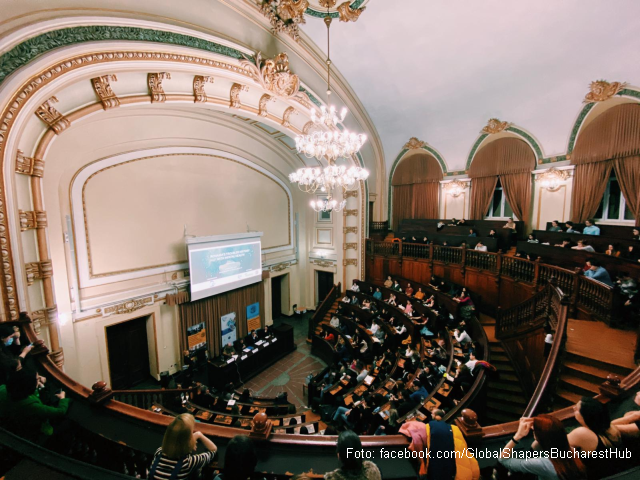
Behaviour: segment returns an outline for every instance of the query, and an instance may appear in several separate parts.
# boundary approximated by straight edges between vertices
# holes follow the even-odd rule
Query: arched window
[[[472,179],[471,186],[471,219],[498,218],[516,217],[524,221],[528,221],[531,198],[531,173],[535,166],[535,154],[528,144],[522,140],[515,138],[509,137],[496,140],[481,148],[474,158],[469,170],[469,175]]]
[[[436,158],[423,150],[403,158],[394,172],[391,182],[393,189],[392,196],[392,215],[394,227],[398,227],[403,219],[428,219],[438,218],[439,206],[439,183],[443,177],[443,171]]]
[[[637,226],[640,215],[640,104],[632,103],[614,106],[595,118],[578,136],[575,148],[571,155],[571,161],[575,166],[572,199],[572,221],[579,223],[593,217],[611,221],[634,220]]]

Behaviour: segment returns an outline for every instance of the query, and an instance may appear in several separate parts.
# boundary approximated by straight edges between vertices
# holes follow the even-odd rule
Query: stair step
[[[523,394],[522,388],[520,387],[519,383],[507,382],[503,382],[499,380],[491,380],[488,387],[488,391],[494,390],[498,390],[517,393]]]
[[[604,362],[590,358],[568,351],[564,362],[570,361],[584,365],[589,366],[615,374],[623,378],[633,371],[629,368]]]
[[[487,419],[493,420],[492,424],[506,423],[519,420],[520,416],[518,415],[509,415],[508,413],[496,410],[488,406],[485,410],[484,414]]]
[[[503,400],[513,404],[520,405],[524,407],[528,404],[528,401],[522,396],[515,394],[506,394],[508,393],[493,390],[489,390],[487,393],[487,397],[496,400]]]
[[[491,365],[492,363],[501,374],[502,374],[502,372],[515,375],[515,371],[514,367],[512,367],[510,363],[508,363],[494,362],[492,358],[491,361]]]
[[[492,409],[495,409],[505,413],[509,413],[515,415],[517,415],[519,419],[525,409],[526,405],[519,405],[510,403],[506,401],[499,401],[493,400],[490,404]]]
[[[611,372],[607,370],[600,368],[594,366],[588,365],[574,361],[564,361],[564,367],[573,371],[578,372],[600,379],[604,381]]]
[[[518,384],[519,386],[519,381],[516,375],[514,374],[509,373],[500,371],[499,378],[500,376],[500,381],[508,382]]]
[[[598,394],[599,390],[598,386],[588,381],[573,375],[563,374],[560,378],[560,382],[566,384],[570,386],[579,393],[585,396],[591,394]]]
[[[492,350],[491,355],[491,362],[492,364],[496,362],[505,362],[510,364],[510,360],[509,360],[508,356],[505,355],[501,353],[495,352],[495,354]]]
[[[581,400],[582,396],[578,394],[559,388],[556,392],[556,396],[563,404],[568,405],[576,404]]]

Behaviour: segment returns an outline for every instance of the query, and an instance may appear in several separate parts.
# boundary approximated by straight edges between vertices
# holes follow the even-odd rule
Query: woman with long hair
[[[191,474],[197,472],[205,466],[213,462],[217,451],[217,446],[200,432],[194,432],[195,420],[191,414],[184,413],[177,416],[167,428],[163,440],[162,447],[156,451],[148,476],[149,480],[156,480],[173,478],[182,479],[188,478]],[[208,451],[200,454],[195,454],[198,440]]]
[[[253,441],[247,435],[235,435],[228,444],[225,453],[223,473],[217,476],[215,480],[246,480],[252,477],[257,464],[257,453]],[[264,478],[260,476],[257,478]]]
[[[518,430],[514,436],[502,450],[499,462],[511,472],[529,473],[535,475],[542,480],[581,480],[586,479],[586,468],[578,457],[576,452],[570,445],[562,423],[556,418],[546,414],[542,414],[532,418],[521,418]],[[549,452],[547,456],[543,454],[533,458],[529,457],[512,456],[512,452],[518,443],[527,436],[533,430],[535,441],[532,447],[543,452]],[[554,452],[552,456],[550,452]]]
[[[607,450],[613,448],[623,448],[621,435],[617,427],[611,424],[611,419],[607,406],[590,397],[584,397],[574,407],[574,416],[580,426],[571,432],[568,437],[571,446],[583,452],[590,452],[590,456],[583,458],[586,466],[589,479],[597,479],[609,476],[618,471],[615,466],[621,462],[613,462],[604,456]],[[620,469],[624,468],[621,464]]]
[[[372,462],[367,460],[363,460],[363,455],[356,455],[356,452],[360,453],[363,449],[359,436],[351,430],[345,430],[339,435],[337,443],[337,452],[341,467],[324,475],[325,480],[381,480],[381,475],[377,466]]]

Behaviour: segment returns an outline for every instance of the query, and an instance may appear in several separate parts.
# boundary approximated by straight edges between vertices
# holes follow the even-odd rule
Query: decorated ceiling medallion
[[[409,141],[404,145],[403,149],[411,150],[414,149],[419,149],[424,147],[427,145],[426,142],[422,141],[415,137],[411,137]]]
[[[260,10],[269,19],[274,34],[285,33],[292,37],[296,42],[299,41],[299,29],[298,25],[305,23],[304,13],[309,6],[308,0],[257,0]]]
[[[294,99],[303,101],[308,103],[308,98],[305,93],[299,91],[300,87],[299,77],[290,71],[288,57],[286,53],[281,53],[271,59],[263,59],[259,51],[255,56],[255,63],[248,60],[240,61],[243,67],[253,72],[262,87],[276,96],[282,97],[288,99]]]
[[[496,134],[501,132],[508,128],[511,124],[508,122],[501,122],[499,119],[493,118],[488,121],[486,126],[482,129],[481,133],[488,134]]]
[[[353,22],[357,21],[360,16],[367,7],[363,7],[355,9],[350,6],[350,2],[347,1],[338,6],[338,10],[340,21],[346,22],[353,21]]]
[[[599,80],[591,83],[590,86],[590,91],[586,95],[583,102],[585,103],[602,102],[611,98],[617,94],[627,86],[627,83],[621,82],[613,82],[611,83],[604,80]]]

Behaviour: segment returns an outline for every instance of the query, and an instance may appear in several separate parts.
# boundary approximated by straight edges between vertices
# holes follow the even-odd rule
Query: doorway
[[[271,294],[272,316],[273,319],[280,317],[282,314],[282,281],[285,276],[280,276],[276,277],[271,277]]]
[[[333,272],[319,271],[318,269],[316,272],[316,305],[319,305],[326,297],[329,293],[333,287],[334,276]]]
[[[111,385],[112,390],[126,390],[148,379],[150,375],[150,369],[147,332],[147,321],[150,317],[146,316],[106,327],[107,350],[108,354]]]

